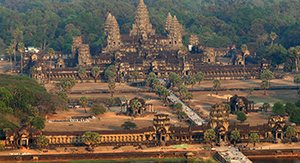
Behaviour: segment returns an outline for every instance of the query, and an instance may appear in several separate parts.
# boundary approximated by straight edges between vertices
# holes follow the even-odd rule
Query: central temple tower
[[[135,21],[130,32],[130,36],[146,39],[150,36],[156,35],[155,34],[155,30],[154,30],[150,21],[149,15],[147,7],[144,2],[144,0],[140,0],[137,10],[136,16],[135,17]]]

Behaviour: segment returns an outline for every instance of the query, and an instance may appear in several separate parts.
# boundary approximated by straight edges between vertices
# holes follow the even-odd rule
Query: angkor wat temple
[[[166,35],[157,35],[150,21],[148,10],[143,0],[140,0],[137,10],[134,23],[130,32],[128,35],[121,35],[118,23],[115,17],[112,13],[108,13],[105,24],[105,29],[106,39],[100,54],[92,56],[90,53],[90,49],[89,45],[84,43],[82,36],[73,37],[72,56],[66,58],[61,55],[41,54],[31,54],[26,57],[32,77],[44,81],[55,80],[68,77],[78,79],[78,71],[81,67],[86,70],[86,80],[92,78],[90,70],[94,67],[98,67],[102,73],[109,65],[114,64],[117,68],[118,81],[128,81],[132,76],[133,73],[138,73],[140,79],[145,78],[149,72],[154,72],[160,77],[168,76],[171,71],[183,76],[189,76],[201,71],[205,74],[206,79],[214,79],[212,78],[227,79],[256,78],[260,71],[261,65],[245,65],[245,58],[249,53],[241,52],[227,60],[217,59],[226,55],[231,49],[229,48],[219,49],[204,47],[199,44],[199,38],[195,35],[191,35],[188,47],[183,45],[183,36],[186,32],[176,17],[168,14],[165,25],[165,31]]]

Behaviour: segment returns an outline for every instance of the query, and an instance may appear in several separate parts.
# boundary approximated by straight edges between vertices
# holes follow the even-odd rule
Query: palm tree
[[[295,63],[296,69],[295,70],[297,74],[299,71],[299,64],[300,50],[300,46],[298,46],[294,47],[289,48],[289,50],[288,50],[291,55],[293,55],[293,56],[295,59]]]
[[[221,87],[221,81],[217,79],[214,79],[213,82],[213,90],[217,91],[216,92],[216,95],[218,95],[218,91]]]
[[[84,68],[79,68],[78,73],[80,79],[83,84],[83,79],[85,78],[87,74],[86,73],[86,69]]]
[[[23,72],[23,57],[25,50],[25,46],[23,42],[20,42],[18,45],[18,50],[20,54],[21,59],[20,62],[20,70],[22,74]]]
[[[88,103],[88,99],[85,97],[81,97],[79,101],[81,106],[85,109],[85,113],[87,113],[86,106],[87,108]]]
[[[111,98],[115,97],[114,96],[114,92],[116,87],[115,81],[109,81],[108,86],[109,90],[111,94]]]
[[[270,34],[271,42],[272,40],[271,44],[273,47],[274,42],[277,38],[278,36],[275,32],[271,32]]]
[[[9,56],[10,54],[10,66],[11,64],[10,68],[11,66],[11,70],[12,72],[13,63],[12,63],[14,51],[15,51],[15,46],[13,42],[11,42],[11,44],[7,47],[6,52]]]
[[[100,70],[99,67],[95,67],[97,66],[93,67],[91,71],[91,75],[94,77],[95,83],[97,82],[97,78],[100,74]]]

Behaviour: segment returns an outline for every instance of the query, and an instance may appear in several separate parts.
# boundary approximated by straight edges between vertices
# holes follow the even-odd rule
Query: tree
[[[158,78],[157,77],[155,73],[151,72],[150,74],[149,72],[148,78],[147,76],[146,82],[149,87],[152,87],[153,83],[154,80]]]
[[[87,72],[85,68],[79,68],[78,73],[78,75],[82,83],[83,83],[83,79],[87,76]]]
[[[191,84],[192,88],[192,90],[197,81],[195,77],[194,78],[193,76],[189,78],[189,84]]]
[[[94,104],[91,109],[91,112],[96,115],[104,114],[107,110],[107,108],[102,104]]]
[[[268,112],[271,108],[270,104],[268,103],[264,103],[262,106],[262,110],[265,110],[263,111]]]
[[[261,87],[264,91],[264,95],[267,95],[267,90],[270,86],[270,83],[266,80],[262,80]]]
[[[7,46],[6,52],[9,56],[10,54],[10,68],[12,72],[13,65],[13,61],[12,63],[14,52],[15,54],[15,44],[13,40],[8,47]]]
[[[209,129],[205,131],[204,134],[204,139],[205,141],[210,143],[211,147],[213,147],[213,143],[212,145],[213,141],[217,140],[216,139],[216,133],[213,129]]]
[[[220,90],[221,88],[221,84],[220,80],[216,79],[214,79],[213,82],[213,90],[217,91],[216,92],[216,95],[218,95],[219,88]]]
[[[294,59],[295,57],[295,65],[296,69],[295,70],[297,74],[299,71],[299,64],[300,50],[300,46],[295,46],[297,47],[293,47],[289,48],[288,52],[293,56]]]
[[[250,143],[253,143],[254,148],[256,144],[256,143],[260,142],[260,139],[258,133],[251,133],[249,139]]]
[[[199,83],[200,86],[200,83],[204,80],[205,76],[203,72],[198,72],[195,76],[196,81]]]
[[[25,46],[23,42],[20,42],[18,45],[18,51],[20,54],[20,59],[21,57],[20,62],[20,72],[23,73],[23,57],[25,50]]]
[[[287,104],[286,102],[285,108],[285,112],[289,115],[291,115],[297,108],[297,106],[293,103],[288,102]]]
[[[171,87],[177,87],[177,88],[183,84],[183,81],[181,77],[175,73],[173,72],[172,71],[169,75],[169,82],[171,83]]]
[[[117,70],[115,65],[111,65],[104,71],[104,75],[108,82],[111,81],[116,81],[117,74]]]
[[[292,142],[292,138],[297,136],[297,132],[295,128],[296,127],[290,126],[288,126],[286,130],[285,135],[289,140],[291,142]]]
[[[300,123],[300,109],[297,108],[297,109],[292,112],[289,119],[291,121],[289,122],[296,123],[298,126]]]
[[[230,136],[230,140],[234,142],[234,146],[236,146],[237,141],[241,140],[240,139],[240,132],[236,129],[232,131]]]
[[[276,102],[273,107],[272,110],[273,114],[276,115],[285,116],[286,112],[285,113],[285,108],[283,104],[279,102]]]
[[[5,150],[5,146],[1,143],[0,144],[0,151],[4,151]]]
[[[266,91],[270,86],[270,82],[273,78],[273,73],[269,70],[263,70],[260,75],[260,79],[262,80],[261,87],[263,90],[264,88],[264,95],[268,94],[267,93]]]
[[[270,35],[271,41],[271,45],[273,45],[275,40],[276,40],[278,36],[275,32],[271,32]]]
[[[75,86],[76,82],[73,78],[64,78],[60,80],[56,85],[56,87],[60,90],[58,91],[67,92],[69,91]]]
[[[133,110],[137,110],[142,107],[142,106],[141,102],[137,99],[133,99],[131,103],[130,104],[130,108]]]
[[[170,96],[170,92],[166,87],[159,85],[158,86],[157,85],[155,89],[156,89],[157,96],[158,94],[160,98],[161,97],[165,103],[167,101],[167,97]]]
[[[247,120],[247,116],[246,115],[243,111],[238,111],[240,112],[237,112],[236,116],[237,114],[237,120],[241,121],[242,123]]]
[[[127,130],[133,130],[137,128],[137,125],[133,122],[129,121],[127,121],[125,122],[120,126],[124,129]]]
[[[181,111],[183,107],[184,106],[180,103],[175,103],[177,104],[173,104],[172,108],[173,108],[177,111]]]
[[[100,143],[100,135],[98,133],[92,132],[85,132],[82,137],[82,139],[83,143],[87,145],[88,147],[89,145],[89,148],[93,149],[94,147],[95,146]]]
[[[111,94],[111,98],[115,97],[114,96],[114,92],[115,92],[116,85],[115,81],[111,80],[113,81],[109,81],[108,85],[109,91]]]
[[[48,147],[49,143],[49,139],[45,138],[47,137],[43,135],[38,135],[40,136],[37,136],[36,140],[36,144],[39,149],[44,149]]]
[[[30,124],[31,122],[31,126],[38,130],[41,130],[45,128],[45,119],[40,117],[35,117],[31,120]]]
[[[294,76],[294,83],[296,83],[299,90],[300,77],[300,75],[298,74]]]
[[[86,108],[88,104],[88,100],[87,97],[81,97],[79,101],[80,105],[85,109],[85,113],[87,113],[87,112]]]
[[[96,67],[93,67],[91,71],[91,75],[92,75],[95,81],[95,84],[97,82],[97,78],[98,78],[100,74],[100,70],[99,67],[95,66]]]

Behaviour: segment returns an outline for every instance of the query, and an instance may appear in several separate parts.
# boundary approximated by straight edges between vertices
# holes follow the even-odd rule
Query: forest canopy
[[[29,125],[34,128],[39,129],[44,129],[44,118],[46,114],[50,114],[56,112],[54,111],[64,105],[63,101],[55,95],[49,94],[44,87],[39,84],[34,80],[28,77],[16,76],[4,75],[0,75],[0,137],[3,130],[8,129],[12,129],[18,126]]]
[[[285,48],[300,45],[300,28],[299,24],[300,16],[299,12],[300,8],[300,0],[225,0],[144,0],[149,9],[151,21],[159,34],[164,34],[164,24],[168,12],[175,15],[184,26],[186,30],[185,43],[189,34],[194,33],[198,35],[202,44],[206,46],[215,47],[226,47],[232,44],[242,45],[247,44],[255,48],[261,47],[270,43],[269,33],[275,32],[278,36],[276,43],[282,44]],[[80,35],[84,36],[85,41],[90,45],[92,54],[98,54],[104,39],[104,33],[103,31],[106,14],[110,11],[117,19],[121,29],[122,34],[128,33],[134,20],[135,13],[138,0],[0,0],[0,53],[4,54],[4,50],[13,38],[13,32],[17,29],[23,31],[25,45],[39,47],[43,49],[53,48],[57,51],[61,51],[66,54],[71,53],[71,48],[72,36]]]

